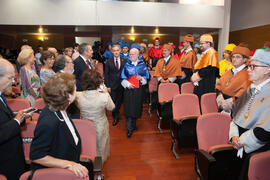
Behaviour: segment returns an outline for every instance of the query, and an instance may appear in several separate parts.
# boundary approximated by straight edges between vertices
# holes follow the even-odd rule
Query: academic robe
[[[109,50],[105,51],[105,53],[103,55],[103,56],[106,60],[110,58],[113,58],[114,57],[111,51]]]
[[[172,57],[169,59],[166,64],[164,58],[159,60],[156,66],[154,76],[157,77],[161,77],[165,80],[171,77],[175,77],[183,75],[182,74],[181,68],[179,62],[176,58]]]
[[[224,73],[219,80],[216,86],[216,89],[218,93],[222,93],[222,94],[225,100],[232,97],[233,99],[234,100],[242,95],[251,83],[251,81],[249,81],[249,77],[248,75],[247,68],[245,68],[243,69],[235,75],[234,76],[232,70],[230,70]]]
[[[156,49],[154,45],[150,50],[149,53],[149,55],[152,60],[152,67],[155,67],[159,59],[163,57],[162,48],[162,46],[160,46]]]
[[[120,54],[120,57],[124,59],[128,59],[129,55],[129,54],[128,52],[126,56],[122,51]]]
[[[186,49],[185,53],[182,56],[180,60],[180,64],[182,71],[184,71],[186,76],[187,77],[183,79],[183,82],[189,82],[194,70],[195,62],[196,64],[197,58],[195,52],[191,49],[187,51]]]
[[[198,95],[199,99],[203,94],[211,92],[215,92],[216,78],[219,77],[219,72],[218,53],[212,48],[205,52],[207,53],[201,55],[199,59],[196,63],[194,67],[194,71],[195,73],[197,72],[201,79],[198,83],[198,87],[197,84],[194,88],[194,93]]]
[[[132,89],[126,88],[124,92],[124,113],[126,117],[131,117],[136,119],[140,117],[141,117],[143,101],[143,89],[141,84],[139,84],[139,88],[136,88]],[[128,80],[131,76],[135,76],[139,75],[147,81],[150,77],[147,67],[142,58],[142,56],[139,57],[139,58],[136,66],[133,65],[131,60],[129,58],[127,61],[120,74],[120,78]]]
[[[185,50],[181,51],[181,50],[176,54],[178,54],[179,60],[180,60],[182,56],[185,52]]]
[[[226,71],[230,71],[229,70],[234,68],[233,64],[225,59],[223,59],[223,60],[219,62],[219,73],[221,77]]]

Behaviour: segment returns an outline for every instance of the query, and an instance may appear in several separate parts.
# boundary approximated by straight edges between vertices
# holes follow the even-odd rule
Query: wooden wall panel
[[[234,43],[237,45],[241,42],[245,42],[250,46],[248,47],[252,50],[260,48],[262,48],[265,41],[270,40],[270,24],[268,25],[251,28],[246,29],[237,31],[230,32],[229,41],[230,43]]]

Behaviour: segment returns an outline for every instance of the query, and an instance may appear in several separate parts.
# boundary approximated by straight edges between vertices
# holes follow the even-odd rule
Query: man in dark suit
[[[74,74],[76,78],[76,81],[77,91],[82,91],[82,88],[80,83],[80,79],[83,72],[88,69],[95,69],[93,60],[92,59],[93,51],[91,46],[89,45],[91,44],[83,43],[79,45],[79,51],[80,55],[74,61]]]
[[[121,49],[119,45],[114,45],[112,49],[112,54],[113,52],[114,57],[110,59],[106,62],[105,69],[105,85],[107,86],[108,90],[110,93],[113,101],[115,105],[115,109],[112,111],[113,119],[114,117],[113,126],[115,126],[119,121],[119,110],[122,102],[124,89],[123,88],[121,85],[121,80],[119,76],[119,74],[124,66],[126,62],[126,59],[120,58],[120,55]]]
[[[25,115],[24,111],[19,111],[15,117],[13,113],[9,107],[4,96],[3,97],[3,92],[9,88],[14,80],[15,74],[13,66],[7,61],[3,59],[0,59],[0,118],[0,174],[4,174],[8,180],[18,180],[20,176],[25,170],[25,162],[22,144],[22,141],[20,133],[20,124],[23,122]]]

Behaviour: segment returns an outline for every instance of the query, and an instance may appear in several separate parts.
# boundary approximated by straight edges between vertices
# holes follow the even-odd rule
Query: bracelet
[[[63,169],[67,169],[73,166],[75,164],[69,164]]]

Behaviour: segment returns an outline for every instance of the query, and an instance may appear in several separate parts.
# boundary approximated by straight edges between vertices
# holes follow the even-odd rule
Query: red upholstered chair
[[[40,112],[45,106],[43,98],[40,98],[36,99],[36,100],[34,104],[34,108],[39,110],[37,113],[33,113],[32,119],[34,120],[38,120],[40,113]]]
[[[231,171],[229,167],[233,167],[231,163],[234,162],[234,156],[236,159],[235,151],[232,146],[232,145],[228,143],[229,131],[231,119],[229,115],[221,113],[209,113],[200,116],[197,121],[197,125],[196,130],[197,132],[198,150],[195,151],[195,170],[198,175],[201,179],[220,179],[227,178]]]
[[[194,84],[191,82],[185,82],[187,83],[183,83],[181,86],[181,94],[183,94],[188,93],[193,94],[194,88]]]
[[[270,151],[265,151],[267,152],[262,152],[254,155],[250,158],[250,162],[249,166],[248,175],[249,180],[269,180],[270,178],[269,168],[270,162]]]
[[[4,175],[0,174],[0,180],[7,180],[7,179]]]
[[[31,105],[30,101],[29,101],[25,99],[7,99],[7,102],[9,106],[13,112],[16,112],[20,110],[26,109],[31,107]]]
[[[216,100],[216,93],[206,93],[201,96],[201,108],[202,114],[212,113],[214,112],[218,112],[218,108]]]
[[[77,176],[70,171],[66,169],[60,168],[43,168],[45,169],[40,169],[35,171],[33,176],[32,180],[86,180],[90,179],[88,177],[84,178],[77,177]],[[21,175],[20,180],[27,180],[31,172],[32,171],[28,171]]]
[[[172,105],[173,117],[173,121],[171,124],[172,147],[172,150],[177,160],[179,157],[177,153],[176,154],[175,146],[178,144],[179,147],[185,145],[189,146],[192,145],[196,144],[196,132],[195,130],[197,117],[200,116],[200,112],[199,101],[197,95],[193,94],[178,94],[180,95],[176,95],[173,99]]]
[[[157,78],[153,77],[150,78],[152,79],[150,79],[148,84],[150,96],[148,108],[148,112],[151,117],[151,113],[152,99],[152,94],[156,92],[157,92],[158,85],[158,81]],[[149,72],[151,72],[150,70]]]
[[[25,156],[26,164],[30,164],[30,148],[32,141],[34,137],[34,132],[36,125],[37,122],[35,121],[27,121],[26,124],[26,126],[23,126],[21,129],[21,134],[23,142],[23,147]]]
[[[96,174],[97,178],[102,178],[101,172],[102,166],[102,161],[101,157],[97,157],[96,150],[96,133],[94,124],[90,121],[89,120],[73,119],[73,121],[79,134],[80,134],[81,140],[81,150],[80,161],[87,164],[88,163],[92,163],[93,165],[93,172]]]
[[[178,94],[179,94],[179,88],[178,84],[174,83],[160,83],[158,87],[158,97],[159,105],[157,113],[158,115],[158,128],[160,131],[161,134],[163,132],[161,128],[161,123],[167,123],[171,121],[172,117],[172,113],[171,104],[174,96]],[[165,122],[162,122],[163,121]]]

